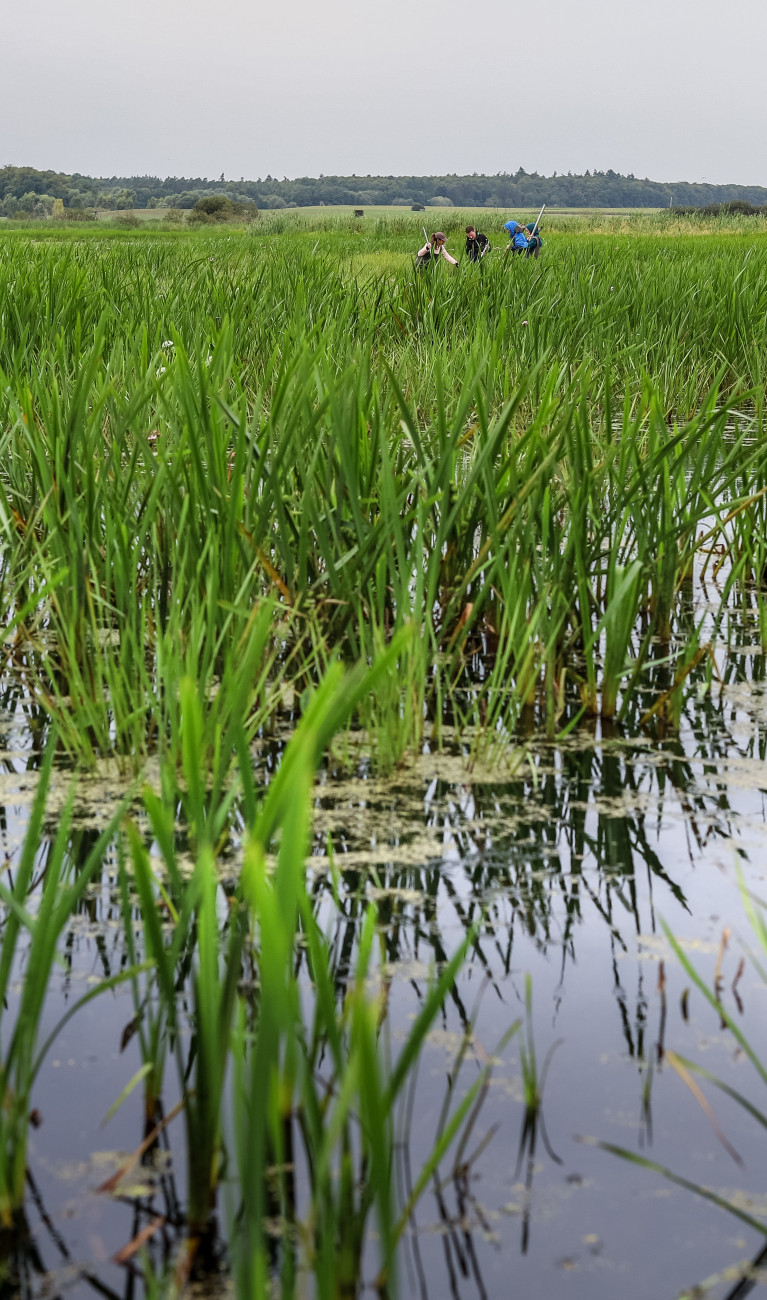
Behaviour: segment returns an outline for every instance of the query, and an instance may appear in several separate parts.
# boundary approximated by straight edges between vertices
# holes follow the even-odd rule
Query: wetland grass
[[[0,992],[6,991],[20,941],[39,958],[21,993],[19,1031],[3,1042],[4,1129],[0,1216],[11,1220],[24,1200],[25,1136],[41,1011],[62,931],[110,837],[118,839],[126,965],[139,1050],[145,1141],[160,1126],[171,1060],[185,1128],[188,1200],[175,1286],[201,1261],[223,1182],[239,1294],[293,1293],[311,1272],[320,1295],[354,1295],[370,1250],[381,1289],[396,1290],[396,1255],[414,1207],[454,1144],[456,1181],[490,1073],[484,1064],[460,1099],[448,1095],[431,1153],[404,1197],[394,1184],[398,1123],[425,1040],[476,933],[434,972],[420,1013],[395,1057],[387,1040],[387,989],[376,906],[367,902],[356,919],[356,964],[340,987],[305,878],[314,770],[330,751],[339,769],[362,759],[385,773],[449,736],[463,757],[499,764],[538,727],[553,738],[596,723],[662,736],[677,728],[684,699],[711,686],[710,627],[724,628],[731,602],[754,608],[765,641],[765,510],[767,471],[763,403],[767,274],[751,240],[679,239],[659,257],[655,238],[554,234],[545,246],[551,262],[462,266],[457,274],[414,277],[400,218],[371,231],[286,229],[285,238],[91,234],[75,239],[0,238],[0,610],[6,626],[1,673],[71,765],[92,769],[113,757],[127,776],[155,761],[159,782],[66,885],[67,808],[39,883],[34,864],[43,824],[44,776],[17,879],[4,889]],[[542,1085],[535,1058],[528,987],[522,1069],[526,1108],[520,1154],[534,1155]],[[265,790],[253,783],[253,746],[274,740],[281,757]],[[690,585],[701,568],[718,587],[711,612],[691,617]],[[220,864],[237,841],[243,869],[226,885]],[[611,864],[626,847],[608,818]]]
[[[489,1059],[456,1100],[453,1088],[432,1149],[404,1203],[395,1194],[395,1129],[400,1106],[430,1031],[477,936],[474,929],[429,983],[421,1008],[405,1040],[394,1053],[388,1028],[387,986],[375,904],[369,903],[360,918],[359,948],[351,983],[339,997],[330,944],[321,930],[306,883],[315,770],[333,735],[397,655],[396,641],[367,671],[331,668],[309,700],[276,776],[260,800],[253,786],[250,754],[243,733],[232,744],[241,757],[238,778],[221,791],[205,779],[208,761],[199,691],[189,679],[181,683],[182,774],[171,765],[162,780],[164,796],[144,791],[149,827],[142,833],[134,815],[114,817],[71,887],[62,887],[73,799],[67,805],[40,880],[31,879],[40,837],[52,754],[47,758],[14,890],[1,889],[8,912],[0,957],[0,976],[6,989],[22,925],[30,931],[28,954],[36,969],[24,982],[14,1030],[2,1064],[5,1092],[2,1208],[4,1225],[17,1222],[23,1205],[31,1086],[57,1030],[38,1048],[37,1025],[61,931],[121,823],[127,846],[119,867],[128,967],[81,998],[64,1017],[67,1022],[91,999],[127,980],[133,985],[135,1015],[127,1029],[139,1038],[142,1066],[110,1109],[110,1117],[137,1086],[145,1088],[144,1141],[98,1190],[118,1197],[138,1162],[152,1156],[159,1134],[180,1111],[184,1118],[187,1196],[183,1235],[168,1286],[176,1294],[192,1274],[203,1275],[213,1256],[215,1210],[222,1180],[228,1181],[231,1260],[239,1295],[270,1295],[276,1240],[282,1243],[278,1268],[285,1296],[300,1292],[299,1277],[313,1276],[320,1295],[355,1295],[376,1216],[380,1288],[396,1295],[396,1249],[420,1198],[475,1111],[494,1065]],[[242,798],[245,836],[241,870],[234,888],[224,890],[219,864],[222,808],[230,806],[235,792]],[[179,1102],[165,1115],[163,1103],[167,1054],[176,1059]],[[173,825],[180,806],[190,835],[191,871],[179,859]],[[150,858],[148,841],[160,848],[162,868]],[[41,904],[34,922],[27,909],[38,892]],[[297,1187],[296,1167],[306,1168],[307,1186]]]
[[[210,718],[225,732],[229,715],[244,710],[253,735],[279,710],[287,687],[299,694],[337,651],[350,661],[371,657],[405,625],[417,630],[384,695],[367,708],[381,735],[400,719],[385,748],[389,764],[420,744],[426,723],[448,707],[466,728],[480,724],[491,693],[494,724],[509,733],[521,708],[534,708],[550,727],[579,699],[586,710],[610,718],[627,709],[648,636],[667,643],[703,525],[712,540],[732,520],[758,513],[765,481],[765,446],[747,420],[726,440],[727,413],[711,393],[699,414],[681,425],[663,418],[660,394],[647,382],[614,428],[610,394],[584,366],[572,379],[558,367],[538,363],[509,393],[496,352],[469,356],[459,388],[448,398],[437,370],[434,416],[426,423],[399,383],[372,379],[368,365],[355,350],[330,358],[316,338],[288,347],[269,372],[270,389],[250,394],[236,373],[233,327],[225,324],[213,350],[187,356],[179,340],[162,376],[157,355],[128,402],[104,360],[105,326],[102,319],[82,369],[40,380],[6,401],[0,508],[5,538],[6,610],[18,628],[4,648],[6,671],[16,671],[30,695],[51,717],[70,757],[86,764],[113,753],[133,765],[173,744],[179,682],[191,675],[216,703]],[[486,681],[467,696],[459,688],[467,663],[484,646]],[[143,344],[121,363],[145,374],[148,363]],[[409,684],[398,710],[391,705],[393,682]]]
[[[0,944],[0,1206],[0,1230],[4,1233],[18,1228],[23,1219],[27,1174],[27,1148],[33,1086],[47,1053],[66,1022],[95,997],[138,975],[145,967],[139,964],[103,981],[75,1002],[41,1042],[46,1001],[62,935],[100,867],[119,818],[115,818],[93,847],[86,860],[77,870],[67,851],[75,804],[74,783],[59,816],[55,837],[45,840],[43,829],[54,749],[50,745],[42,767],[19,865],[7,883],[0,881],[3,922]],[[19,993],[15,988],[24,967]]]

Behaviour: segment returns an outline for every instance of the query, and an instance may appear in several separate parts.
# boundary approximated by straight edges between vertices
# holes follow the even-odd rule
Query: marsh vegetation
[[[547,1261],[571,1259],[570,1222],[610,1223],[610,1209],[582,1183],[625,1176],[622,1163],[571,1141],[576,1131],[609,1140],[617,1109],[636,1103],[641,1142],[652,1138],[673,999],[678,1033],[707,1032],[656,913],[685,941],[714,946],[740,903],[732,873],[713,881],[711,867],[763,849],[767,608],[767,446],[764,439],[767,295],[763,240],[732,225],[728,236],[554,229],[539,263],[511,261],[495,250],[482,263],[415,276],[416,217],[320,223],[277,217],[246,232],[5,234],[0,243],[0,502],[4,639],[0,684],[8,776],[0,958],[3,1163],[0,1196],[10,1286],[51,1289],[45,1232],[82,1288],[234,1286],[239,1294],[431,1294],[428,1279],[440,1268],[439,1294],[501,1294],[511,1252],[527,1287]],[[51,1103],[65,1058],[126,1138],[103,1179],[87,1167],[78,1218],[114,1216],[103,1230],[116,1263],[68,1240],[51,1167],[54,1160],[91,1160],[98,1137],[45,1138],[69,1119]],[[603,1246],[557,1272],[551,1295],[607,1294],[632,1250],[621,1238],[602,1283]],[[686,1180],[703,1186],[712,1133],[688,1090],[661,1131],[679,1156],[687,1133],[697,1154]],[[677,1290],[747,1253],[710,1229],[700,1254],[661,1263]],[[563,1246],[537,1255],[536,1213],[555,1221]],[[621,1056],[604,1084],[586,1062]],[[715,1068],[729,1069],[727,1019]],[[559,1016],[568,989],[578,1006]]]

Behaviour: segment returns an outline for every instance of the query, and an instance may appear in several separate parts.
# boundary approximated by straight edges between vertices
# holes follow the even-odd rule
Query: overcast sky
[[[616,170],[661,180],[687,179],[767,185],[764,58],[767,41],[767,0],[744,0],[731,8],[717,0],[563,0],[513,4],[508,0],[444,1],[431,7],[397,0],[126,0],[0,0],[4,50],[0,78],[0,162],[105,176],[143,174],[226,177],[467,172]]]

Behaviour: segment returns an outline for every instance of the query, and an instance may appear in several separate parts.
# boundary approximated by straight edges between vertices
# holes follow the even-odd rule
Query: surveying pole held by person
[[[527,231],[528,245],[525,255],[526,259],[532,257],[537,260],[543,243],[537,223],[534,225],[530,223],[523,228],[526,233]]]
[[[544,203],[534,224],[525,226],[525,231],[528,232],[528,248],[526,254],[526,258],[533,256],[537,261],[543,242],[539,233],[540,223],[547,204]]]

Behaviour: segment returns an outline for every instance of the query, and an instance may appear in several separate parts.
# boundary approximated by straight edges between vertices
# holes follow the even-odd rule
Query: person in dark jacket
[[[540,235],[540,227],[530,223],[523,228],[528,234],[528,247],[525,256],[527,258],[534,257],[537,261],[542,245],[542,239]]]
[[[481,260],[490,249],[490,244],[487,236],[482,233],[477,231],[476,227],[469,224],[466,228],[466,253],[470,261],[475,262]]]

